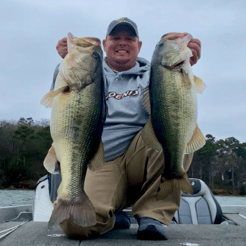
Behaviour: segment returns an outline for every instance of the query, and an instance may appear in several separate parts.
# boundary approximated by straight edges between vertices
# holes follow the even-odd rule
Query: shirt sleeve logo
[[[118,100],[120,100],[125,97],[132,96],[137,96],[139,93],[138,89],[136,90],[129,90],[125,92],[122,94],[118,94],[115,92],[111,92],[106,96],[106,100],[109,98],[114,98]]]

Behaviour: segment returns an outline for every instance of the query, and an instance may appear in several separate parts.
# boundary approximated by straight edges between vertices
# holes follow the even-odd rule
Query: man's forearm
[[[50,90],[53,90],[55,86],[55,82],[58,74],[59,72],[59,70],[60,62],[56,67],[53,75],[53,79],[52,84]]]

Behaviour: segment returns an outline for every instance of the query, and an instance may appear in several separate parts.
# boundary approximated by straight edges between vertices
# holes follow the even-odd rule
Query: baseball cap
[[[112,21],[109,25],[107,31],[106,36],[111,34],[112,30],[117,26],[117,27],[122,25],[123,26],[128,26],[132,28],[135,33],[135,34],[139,39],[138,29],[136,23],[129,19],[130,18],[124,17],[122,18],[121,18],[117,20]]]

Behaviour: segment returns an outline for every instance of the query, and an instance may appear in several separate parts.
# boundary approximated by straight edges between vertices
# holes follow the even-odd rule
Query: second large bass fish
[[[144,139],[157,150],[163,150],[165,165],[162,175],[157,197],[158,199],[162,199],[171,194],[174,188],[178,188],[186,193],[193,194],[193,188],[183,167],[184,154],[192,153],[201,148],[205,143],[205,139],[197,124],[197,93],[201,93],[205,88],[205,84],[197,77],[193,75],[189,61],[192,54],[191,50],[187,46],[192,37],[189,33],[183,38],[176,38],[173,36],[168,36],[164,35],[156,46],[151,63],[150,86],[144,92],[144,99],[147,110],[151,115],[149,121],[146,125],[148,137]],[[156,144],[155,137],[161,145],[161,148]]]

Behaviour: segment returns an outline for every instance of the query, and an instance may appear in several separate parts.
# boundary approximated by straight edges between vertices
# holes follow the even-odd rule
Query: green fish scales
[[[150,97],[152,122],[155,132],[157,138],[163,147],[165,159],[165,163],[167,163],[163,176],[170,179],[174,177],[183,176],[183,170],[181,165],[185,151],[186,146],[190,139],[196,126],[197,116],[196,98],[191,89],[192,84],[185,85],[181,83],[186,75],[181,72],[168,69],[160,65],[158,66],[153,64],[150,87]]]
[[[103,103],[101,89],[101,81],[98,83],[94,83],[86,86],[81,92],[73,91],[71,92],[71,96],[66,106],[66,109],[61,112],[53,112],[59,114],[59,117],[52,117],[58,122],[52,122],[51,125],[54,126],[51,130],[53,139],[59,139],[64,142],[64,151],[61,151],[60,159],[63,160],[63,165],[61,165],[61,173],[71,174],[62,177],[63,186],[67,186],[69,196],[75,197],[83,191],[83,186],[88,163],[94,155],[99,145],[103,126],[101,109]],[[64,124],[60,128],[62,132],[57,132],[56,127],[57,124]],[[76,185],[80,182],[81,186]],[[79,165],[76,163],[82,163]]]

